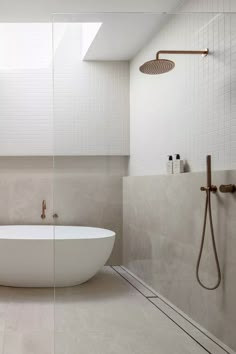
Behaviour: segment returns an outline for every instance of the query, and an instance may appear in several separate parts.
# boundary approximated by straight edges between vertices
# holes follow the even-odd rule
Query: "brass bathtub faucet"
[[[45,214],[46,208],[46,200],[43,200],[42,203],[42,210],[41,219],[45,219],[46,217],[46,212]]]

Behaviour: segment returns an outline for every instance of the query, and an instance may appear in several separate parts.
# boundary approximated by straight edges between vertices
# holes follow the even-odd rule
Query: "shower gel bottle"
[[[176,156],[176,158],[174,162],[173,163],[173,172],[174,174],[183,173],[184,171],[184,161],[180,159],[180,155],[178,154],[174,155]]]
[[[167,174],[173,174],[173,160],[172,155],[168,155],[168,159],[166,167],[167,171]]]

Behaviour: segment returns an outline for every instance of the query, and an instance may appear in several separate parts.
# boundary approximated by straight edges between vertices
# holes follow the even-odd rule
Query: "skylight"
[[[98,33],[102,25],[102,23],[100,22],[94,22],[92,23],[83,23],[82,26],[82,58],[84,58],[89,49],[91,45]]]

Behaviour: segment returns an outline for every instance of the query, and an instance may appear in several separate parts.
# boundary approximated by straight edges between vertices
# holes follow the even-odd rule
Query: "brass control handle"
[[[236,190],[236,185],[232,184],[227,184],[229,185],[220,185],[219,190],[221,191],[219,192],[226,193],[234,193]]]
[[[201,192],[202,191],[206,191],[209,190],[214,193],[218,192],[217,191],[217,187],[214,185],[209,186],[211,187],[203,187],[205,186],[200,187]]]

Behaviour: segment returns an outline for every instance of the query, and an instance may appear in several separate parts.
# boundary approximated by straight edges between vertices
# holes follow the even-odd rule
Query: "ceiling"
[[[91,44],[83,59],[86,60],[131,60],[138,52],[152,37],[157,31],[166,17],[166,15],[124,14],[108,14],[104,15],[100,15],[86,16],[80,15],[77,20],[80,22],[103,22],[95,38]]]
[[[65,13],[98,12],[161,12],[171,12],[180,4],[181,4],[187,0],[85,0],[19,0],[0,0],[0,22],[48,22],[52,21],[52,13]]]
[[[86,54],[85,60],[130,60],[148,41],[158,30],[165,16],[161,14],[172,12],[187,0],[85,0],[4,0],[0,0],[0,22],[11,23],[60,22],[104,22]],[[141,14],[141,12],[158,13],[162,15],[146,14]],[[136,15],[131,13],[136,11]],[[107,14],[102,15],[102,12]]]

